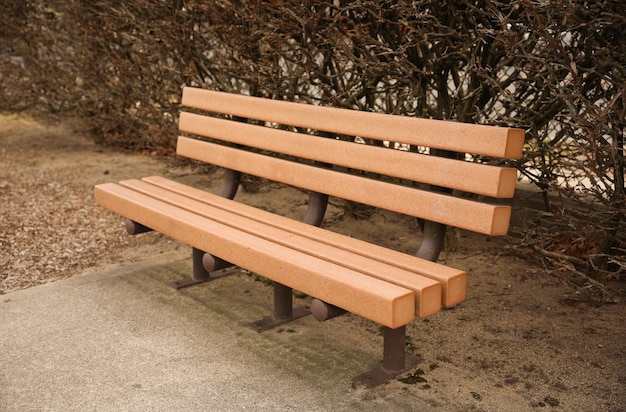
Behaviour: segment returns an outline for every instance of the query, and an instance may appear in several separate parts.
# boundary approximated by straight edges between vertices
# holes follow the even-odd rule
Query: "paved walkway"
[[[251,276],[237,275],[178,292],[165,284],[190,270],[188,260],[174,260],[171,255],[157,260],[85,275],[0,296],[0,411],[181,411],[296,410],[300,411],[361,410],[401,410],[430,409],[393,382],[387,387],[373,389],[353,388],[351,378],[376,363],[381,346],[369,347],[334,334],[344,321],[319,323],[309,317],[298,320],[281,329],[259,334],[245,326],[246,322],[267,315],[270,293]]]

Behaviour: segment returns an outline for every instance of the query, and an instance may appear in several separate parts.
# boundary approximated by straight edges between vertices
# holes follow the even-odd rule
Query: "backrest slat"
[[[425,119],[319,106],[274,100],[186,87],[183,91],[182,104],[188,107],[218,113],[335,133],[407,144],[502,158],[521,158],[525,131],[518,129],[459,123],[459,122]]]
[[[424,184],[493,198],[512,198],[517,176],[516,169],[468,161],[463,153],[512,159],[521,157],[525,131],[517,129],[414,118],[288,102],[186,87],[183,91],[183,106],[203,113],[181,112],[179,125],[182,135],[178,139],[177,153],[183,156],[317,192],[489,235],[502,235],[507,233],[511,210],[509,206],[493,205],[442,191],[417,189],[414,183]],[[415,146],[461,153],[458,159],[416,153],[396,144]],[[357,138],[372,139],[386,142],[380,145],[360,144]],[[340,140],[333,135],[346,135],[353,141]]]
[[[179,128],[181,132],[189,133],[256,148],[360,170],[458,190],[492,197],[509,198],[513,196],[517,174],[515,169],[481,164],[426,155],[411,152],[344,141],[250,124],[184,112],[180,116]]]
[[[295,186],[394,211],[490,235],[501,235],[506,234],[511,211],[509,206],[497,206],[385,182],[299,163],[186,137],[180,135],[177,146],[177,153],[183,156]]]

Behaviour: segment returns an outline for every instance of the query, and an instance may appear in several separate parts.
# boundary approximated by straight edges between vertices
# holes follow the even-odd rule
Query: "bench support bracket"
[[[139,223],[129,219],[125,219],[125,226],[126,230],[129,235],[135,235],[152,231],[152,229]]]
[[[434,262],[436,262],[440,253],[443,249],[445,244],[446,229],[446,225],[430,221],[426,221],[422,229],[422,240],[416,255],[417,257]]]

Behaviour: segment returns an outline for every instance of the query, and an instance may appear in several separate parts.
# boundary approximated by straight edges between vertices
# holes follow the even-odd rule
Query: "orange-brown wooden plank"
[[[432,315],[440,310],[442,297],[441,284],[437,281],[360,254],[355,254],[309,237],[300,235],[286,229],[221,208],[197,200],[149,183],[145,181],[133,180],[119,182],[122,186],[207,218],[270,241],[277,244],[296,250],[394,284],[412,290],[415,295],[415,316],[422,317]]]
[[[507,158],[521,158],[524,139],[524,131],[520,129],[470,124],[456,122],[417,118],[326,107],[260,98],[188,87],[183,88],[182,105],[212,112],[225,114],[348,135],[462,152]]]
[[[171,237],[178,239],[199,249],[208,251],[235,264],[249,269],[280,283],[301,291],[391,328],[396,328],[410,322],[415,316],[415,299],[412,291],[329,262],[279,245],[187,211],[173,206],[116,184],[107,183],[96,186],[95,197],[97,204]]]
[[[507,234],[511,210],[509,206],[491,205],[441,194],[383,182],[298,163],[180,136],[177,145],[177,153],[190,158],[207,162],[220,166],[318,192],[429,220],[489,235],[502,235]]]
[[[316,227],[246,205],[239,202],[235,202],[195,188],[158,176],[153,176],[142,179],[148,183],[202,202],[214,208],[218,208],[247,217],[281,229],[290,231],[297,235],[307,237],[318,242],[323,242],[337,249],[342,249],[368,260],[374,259],[407,271],[428,277],[441,283],[442,289],[442,306],[450,307],[463,301],[466,295],[466,272],[422,259],[396,251]],[[376,275],[387,281],[394,282],[393,276],[387,277],[386,272],[381,272]]]
[[[492,197],[510,198],[514,194],[517,173],[515,169],[462,161],[398,150],[319,137],[302,133],[298,133],[207,116],[183,112],[180,116],[179,127],[180,131],[285,154],[379,174],[426,183]]]

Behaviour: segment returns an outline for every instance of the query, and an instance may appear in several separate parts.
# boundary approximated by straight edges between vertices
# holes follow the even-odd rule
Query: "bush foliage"
[[[359,1],[331,0],[218,1],[179,0],[35,1],[6,4],[0,27],[1,110],[81,118],[102,143],[165,154],[172,151],[181,86],[191,85],[287,100],[420,117],[520,127],[528,131],[524,158],[512,164],[543,194],[543,212],[519,233],[519,241],[540,253],[594,279],[617,277],[626,272],[624,166],[626,67],[626,18],[618,2],[601,0],[543,1],[436,0]],[[498,159],[475,159],[498,164]]]

